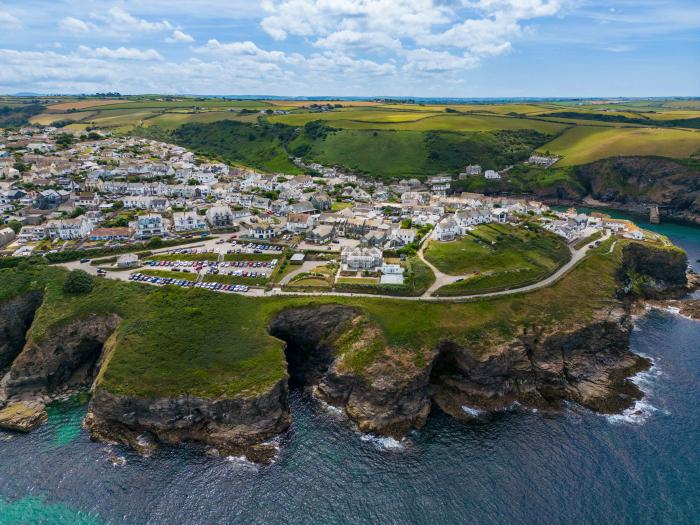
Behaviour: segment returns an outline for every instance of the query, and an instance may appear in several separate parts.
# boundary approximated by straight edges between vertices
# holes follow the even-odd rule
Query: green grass
[[[555,235],[547,232],[536,232],[508,225],[490,224],[479,226],[460,239],[449,242],[431,241],[424,254],[427,260],[448,275],[465,275],[464,280],[442,287],[437,291],[437,295],[466,295],[472,293],[483,293],[518,287],[537,282],[555,271],[569,260],[570,252],[565,242]]]
[[[662,156],[674,158],[686,158],[700,150],[700,131],[692,131],[676,129],[654,128],[620,128],[585,126],[578,126],[570,129],[550,142],[539,148],[540,151],[549,151],[553,154],[563,157],[556,166],[566,166],[590,163],[596,160],[614,156]]]
[[[357,278],[353,277],[339,277],[336,282],[340,284],[358,284],[375,285],[379,284],[379,279],[377,278],[361,277]]]

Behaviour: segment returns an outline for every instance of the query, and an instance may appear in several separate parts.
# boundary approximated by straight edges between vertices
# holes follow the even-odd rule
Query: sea
[[[647,395],[633,408],[618,416],[601,416],[573,404],[557,415],[518,408],[494,415],[481,415],[467,426],[436,412],[423,429],[400,441],[361,434],[337,411],[294,391],[291,398],[292,428],[276,441],[280,451],[272,465],[255,465],[240,457],[214,457],[198,446],[165,447],[152,457],[143,458],[124,447],[91,442],[80,424],[86,410],[85,396],[50,405],[48,423],[28,435],[0,431],[0,524],[395,524],[700,524],[700,324],[669,310],[653,310],[637,319],[632,336],[632,350],[653,359],[654,367],[633,379]],[[676,224],[649,225],[635,217],[644,227],[663,233],[686,250],[695,269],[700,271],[700,229]]]

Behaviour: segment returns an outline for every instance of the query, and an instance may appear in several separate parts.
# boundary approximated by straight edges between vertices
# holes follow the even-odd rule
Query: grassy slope
[[[442,287],[438,292],[439,295],[459,295],[494,291],[521,286],[540,280],[555,271],[569,260],[570,254],[565,242],[553,234],[543,233],[536,234],[521,228],[516,228],[506,225],[481,225],[468,235],[455,241],[444,243],[432,241],[425,252],[426,258],[443,272],[453,275],[475,275],[459,282]]]
[[[558,166],[578,165],[613,156],[653,155],[680,158],[685,158],[700,151],[700,132],[673,129],[651,128],[619,128],[588,126],[577,126],[568,130],[558,137],[541,147],[539,151],[547,151],[563,157]]]
[[[611,302],[615,288],[614,273],[618,265],[620,248],[623,243],[618,243],[616,254],[606,255],[607,246],[595,251],[565,278],[553,286],[532,293],[471,302],[442,304],[381,299],[332,297],[301,298],[285,297],[260,299],[169,287],[159,288],[110,280],[98,280],[94,291],[86,295],[67,297],[61,289],[65,271],[53,268],[25,271],[19,286],[16,277],[7,279],[16,270],[2,270],[0,277],[0,297],[11,295],[33,282],[36,288],[46,287],[45,303],[39,311],[30,335],[38,339],[48,334],[57,325],[96,313],[115,312],[124,320],[117,332],[116,348],[102,377],[101,386],[115,393],[151,396],[191,394],[209,397],[257,392],[284,377],[286,373],[282,343],[267,334],[267,325],[272,315],[286,307],[327,303],[349,304],[360,308],[369,323],[379,329],[380,343],[370,355],[357,360],[365,366],[385,357],[385,347],[391,347],[393,353],[406,352],[418,359],[440,340],[447,338],[475,346],[515,336],[525,325],[559,323],[590,319],[598,308]]]

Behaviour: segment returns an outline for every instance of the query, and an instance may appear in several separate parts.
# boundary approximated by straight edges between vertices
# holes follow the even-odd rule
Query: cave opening
[[[12,305],[11,311],[6,312],[5,318],[0,323],[0,373],[6,372],[23,349],[26,342],[26,336],[34,320],[37,311],[43,300],[43,294],[40,292],[35,292],[22,297]]]
[[[48,392],[54,392],[62,388],[80,388],[90,386],[96,377],[98,372],[103,349],[103,340],[87,338],[80,341],[76,348],[69,352],[59,345],[54,350],[54,355],[58,357],[64,354],[60,359],[60,365],[47,377],[47,388]]]
[[[282,311],[273,318],[269,327],[269,333],[285,342],[285,354],[289,377],[289,388],[303,389],[318,384],[334,361],[334,350],[329,341],[333,339],[333,335],[355,317],[358,313],[353,308],[336,305],[323,305],[319,306],[292,308]]]

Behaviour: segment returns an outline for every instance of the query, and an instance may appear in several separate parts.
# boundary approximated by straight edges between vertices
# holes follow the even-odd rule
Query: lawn
[[[547,232],[533,232],[521,227],[515,227],[510,225],[490,224],[479,226],[458,240],[447,242],[431,241],[425,251],[425,258],[444,273],[450,275],[465,276],[464,280],[440,288],[437,295],[461,295],[471,293],[487,292],[522,286],[538,281],[555,271],[569,260],[570,252],[565,242],[555,235]]]

